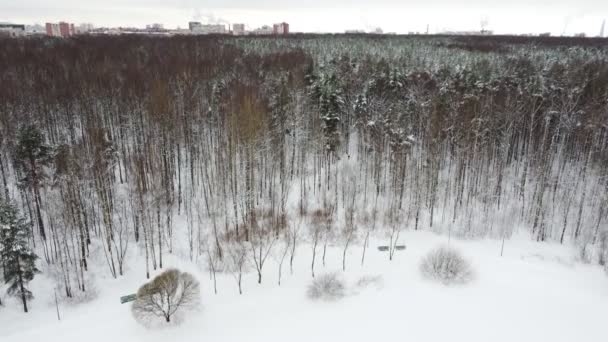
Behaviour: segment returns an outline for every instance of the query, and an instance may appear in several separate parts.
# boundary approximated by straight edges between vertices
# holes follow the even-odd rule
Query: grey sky
[[[608,18],[608,0],[469,0],[461,1],[439,0],[298,0],[260,0],[254,1],[238,0],[0,0],[0,21],[28,23],[65,20],[78,23],[91,22],[99,26],[142,26],[146,24],[159,22],[169,27],[186,27],[188,21],[195,19],[205,22],[242,22],[251,27],[282,21],[290,22],[292,31],[341,32],[347,29],[361,29],[368,30],[380,26],[387,32],[392,31],[402,33],[425,30],[428,23],[431,32],[446,30],[478,30],[482,19],[487,19],[487,28],[499,33],[550,32],[554,34],[584,32],[590,35],[598,35],[602,19]]]

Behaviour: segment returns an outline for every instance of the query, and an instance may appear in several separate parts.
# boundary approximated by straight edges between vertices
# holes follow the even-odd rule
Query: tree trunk
[[[27,302],[25,290],[23,282],[21,266],[20,265],[19,257],[17,255],[17,259],[16,262],[18,270],[17,269],[18,275],[18,279],[20,288],[20,292],[24,310],[25,313],[29,312],[28,311]]]
[[[364,264],[365,257],[367,246],[369,242],[369,236],[370,234],[369,229],[366,234],[365,240],[364,240],[362,256],[361,261],[361,266],[365,265]]]

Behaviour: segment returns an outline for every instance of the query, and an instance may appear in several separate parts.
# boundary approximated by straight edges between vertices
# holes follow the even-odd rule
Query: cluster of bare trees
[[[601,246],[608,222],[608,51],[599,47],[553,48],[503,44],[499,51],[473,52],[448,48],[432,40],[393,38],[372,41],[362,37],[304,37],[289,39],[193,37],[90,37],[67,40],[28,39],[4,41],[0,57],[0,196],[20,204],[35,226],[31,241],[47,263],[62,269],[62,287],[69,298],[74,288],[86,292],[86,273],[91,266],[105,263],[112,277],[122,276],[129,253],[135,249],[145,255],[145,272],[162,267],[165,254],[182,252],[194,261],[206,262],[213,271],[230,270],[240,288],[243,270],[254,269],[261,283],[268,258],[279,260],[279,280],[286,259],[292,272],[298,244],[309,243],[312,250],[311,275],[319,262],[324,263],[328,245],[340,242],[344,269],[354,242],[360,241],[362,264],[371,233],[384,233],[393,253],[403,229],[430,229],[463,236],[508,237],[514,229],[529,230],[535,239]],[[45,158],[23,157],[18,136],[30,128],[48,153]],[[92,246],[98,246],[100,260],[90,260]]]

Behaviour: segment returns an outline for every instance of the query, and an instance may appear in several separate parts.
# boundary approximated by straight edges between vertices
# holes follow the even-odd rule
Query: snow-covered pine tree
[[[0,257],[3,267],[3,278],[8,287],[7,291],[9,295],[15,295],[21,297],[23,304],[24,312],[28,312],[27,301],[33,297],[31,291],[27,289],[27,285],[39,271],[36,267],[36,262],[37,256],[28,246],[29,223],[24,218],[20,216],[16,208],[12,205],[8,203],[0,202]]]
[[[314,78],[310,87],[310,92],[312,97],[318,104],[318,108],[326,141],[325,148],[328,152],[335,153],[340,143],[340,125],[341,117],[344,111],[344,100],[341,86],[336,74],[323,74],[319,77]]]

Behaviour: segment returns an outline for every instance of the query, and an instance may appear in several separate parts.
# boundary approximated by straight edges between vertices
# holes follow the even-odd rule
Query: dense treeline
[[[29,243],[55,275],[67,298],[86,292],[89,268],[104,262],[112,277],[123,275],[128,256],[134,249],[145,256],[146,272],[163,266],[163,256],[170,252],[206,262],[214,272],[222,265],[240,277],[245,259],[250,259],[261,283],[266,257],[273,251],[293,260],[298,244],[305,241],[313,249],[312,276],[316,257],[324,261],[328,242],[342,245],[345,269],[347,250],[356,240],[362,242],[362,263],[370,234],[385,234],[393,251],[402,229],[426,229],[467,237],[489,236],[506,239],[516,230],[528,230],[535,240],[577,244],[587,259],[604,263],[608,232],[608,50],[600,44],[578,44],[574,41],[524,41],[511,39],[331,36],[280,38],[181,37],[163,38],[122,36],[118,37],[85,37],[68,40],[30,39],[1,41],[0,58],[0,198],[18,205],[30,222]]]

